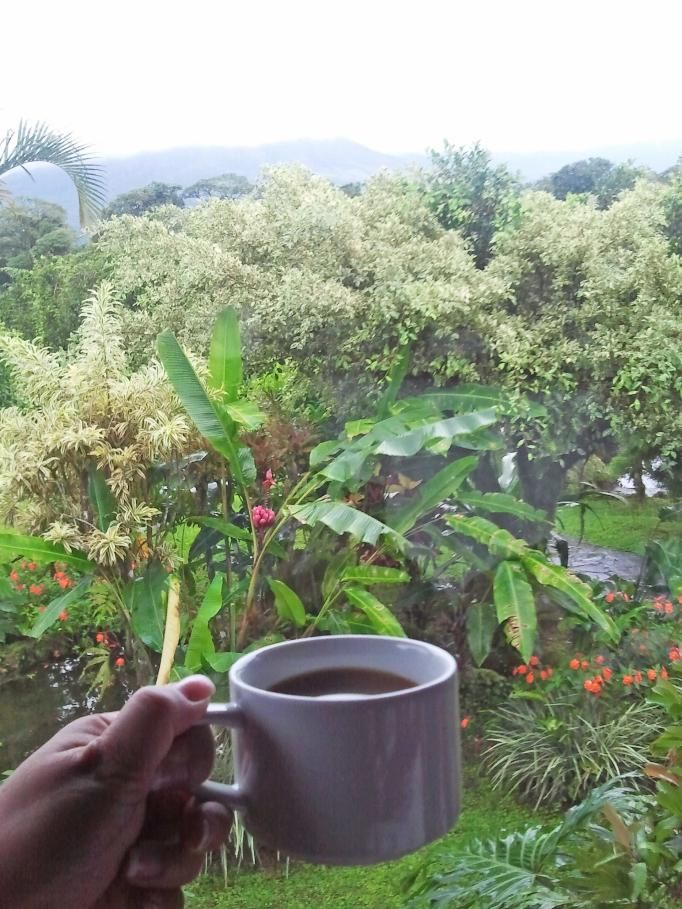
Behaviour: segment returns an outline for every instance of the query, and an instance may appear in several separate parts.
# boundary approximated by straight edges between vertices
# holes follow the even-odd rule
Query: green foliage
[[[169,184],[155,181],[146,186],[123,193],[115,198],[102,213],[102,217],[106,219],[122,215],[140,216],[161,206],[168,205],[181,207],[184,203],[180,185]]]
[[[0,177],[16,168],[26,169],[29,164],[48,163],[57,166],[67,174],[75,186],[78,196],[81,225],[85,225],[97,215],[104,201],[104,185],[101,165],[95,164],[86,147],[78,144],[71,134],[54,132],[44,123],[31,124],[21,120],[16,130],[9,130],[0,144]],[[5,185],[0,180],[0,202],[5,201],[8,194]]]
[[[442,152],[431,151],[431,171],[427,174],[426,183],[428,201],[443,228],[458,230],[464,236],[472,251],[477,267],[482,268],[487,264],[493,252],[496,234],[513,224],[518,210],[517,199],[518,183],[504,165],[492,166],[490,154],[477,144],[470,148],[455,148],[446,142]]]
[[[567,812],[563,822],[548,831],[536,825],[524,831],[496,837],[486,841],[476,840],[457,850],[445,853],[430,865],[425,864],[409,882],[413,899],[408,904],[410,908],[458,906],[462,909],[555,909],[562,906],[577,909],[625,905],[636,906],[642,889],[637,880],[628,876],[627,860],[618,839],[622,815],[629,819],[642,816],[647,801],[616,781],[607,783],[591,792],[584,801]],[[615,820],[611,829],[599,826],[602,817]],[[584,860],[591,854],[590,867],[584,867]]]
[[[616,165],[603,158],[595,157],[567,164],[539,183],[539,188],[546,188],[558,199],[564,200],[570,195],[592,195],[596,197],[599,208],[606,209],[614,202],[622,192],[632,189],[638,179],[648,174],[644,168],[636,167],[632,162]]]
[[[504,791],[513,791],[537,806],[572,802],[584,797],[592,787],[627,772],[641,770],[646,760],[648,747],[662,727],[660,712],[641,702],[635,702],[625,707],[618,701],[614,704],[594,698],[588,702],[569,695],[558,696],[553,700],[520,700],[498,708],[487,725],[486,736],[490,743],[483,760],[494,786]]]
[[[247,195],[253,190],[253,186],[246,177],[232,173],[226,173],[219,176],[203,179],[196,182],[182,191],[182,200],[187,201],[213,199],[233,199]]]
[[[38,200],[20,199],[14,205],[0,207],[0,286],[11,279],[12,269],[31,269],[41,257],[64,255],[73,249],[75,237],[66,222],[66,213],[60,206]]]

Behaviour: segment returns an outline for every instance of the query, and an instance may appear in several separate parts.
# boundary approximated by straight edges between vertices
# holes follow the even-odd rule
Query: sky
[[[54,128],[71,131],[103,156],[186,145],[252,145],[303,138],[348,138],[385,152],[423,151],[446,138],[457,145],[479,141],[495,152],[578,151],[599,146],[682,139],[679,62],[682,4],[677,0],[506,0],[275,0],[114,0],[29,1],[2,9],[0,67],[0,134],[21,117],[46,121]]]

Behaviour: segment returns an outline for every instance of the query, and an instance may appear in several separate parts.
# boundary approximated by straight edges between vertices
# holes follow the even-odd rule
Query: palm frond
[[[86,146],[79,145],[70,133],[55,132],[45,123],[30,124],[21,120],[16,131],[10,130],[0,144],[0,176],[16,168],[23,168],[28,174],[27,165],[41,163],[53,164],[65,172],[73,182],[78,195],[80,221],[83,226],[96,217],[106,199],[102,166],[95,163]],[[6,187],[2,187],[2,196],[7,194]]]

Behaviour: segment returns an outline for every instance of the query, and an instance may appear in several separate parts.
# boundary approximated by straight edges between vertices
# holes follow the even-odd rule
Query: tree
[[[126,214],[138,216],[164,205],[183,206],[183,202],[180,185],[163,183],[156,181],[138,189],[131,190],[116,197],[107,207],[103,214],[104,219]]]
[[[252,191],[253,185],[246,177],[233,173],[226,173],[219,176],[200,180],[185,189],[182,193],[182,200],[202,200],[210,198],[232,199],[247,195]]]
[[[53,132],[44,122],[32,126],[21,120],[17,129],[8,131],[0,144],[0,177],[17,168],[26,169],[30,164],[41,163],[53,164],[63,170],[71,179],[77,191],[81,225],[85,225],[96,217],[100,210],[105,198],[102,167],[94,163],[86,147],[76,143],[71,134]],[[0,179],[0,202],[8,202],[11,196],[5,184]]]
[[[584,195],[588,194],[596,196],[598,207],[604,209],[610,207],[621,192],[632,188],[638,179],[649,174],[646,168],[638,167],[631,161],[616,165],[604,158],[594,157],[567,164],[540,182],[537,188],[546,189],[558,199],[564,200],[570,195]]]
[[[7,283],[10,279],[9,272],[2,269],[28,269],[42,256],[64,255],[74,248],[75,235],[66,222],[66,212],[59,206],[36,199],[26,199],[17,204],[0,207],[0,284]]]
[[[459,230],[470,245],[477,267],[484,268],[491,256],[496,235],[514,222],[517,210],[518,182],[503,165],[493,166],[489,153],[477,144],[468,149],[463,147],[457,148],[446,142],[442,152],[431,151],[432,167],[426,178],[426,185],[429,202],[443,228]]]

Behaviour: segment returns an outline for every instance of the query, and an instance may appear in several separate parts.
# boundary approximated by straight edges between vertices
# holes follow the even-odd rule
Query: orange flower
[[[632,685],[633,681],[633,677],[630,675],[625,674],[622,679],[623,685],[628,686]]]
[[[655,681],[657,677],[657,673],[655,669],[652,668],[647,671],[647,676],[650,681]]]
[[[666,614],[672,614],[674,609],[672,602],[669,601],[664,604],[664,610]]]
[[[29,592],[34,595],[38,596],[42,594],[44,590],[44,584],[31,584],[29,587]]]
[[[532,656],[529,661],[530,666],[535,667],[539,666],[539,658],[536,656]]]
[[[570,661],[569,666],[572,670],[578,670],[580,667],[580,661],[576,658],[575,658]]]
[[[23,584],[19,584],[19,583],[15,585],[16,589],[16,590],[21,591],[25,589],[25,585]]]
[[[676,662],[680,660],[680,651],[676,646],[670,649],[668,656],[671,662]]]
[[[470,717],[465,717],[461,719],[460,725],[462,729],[466,729],[470,721]],[[124,660],[123,662],[119,662],[123,658],[119,658],[116,662],[116,665],[124,665]]]
[[[589,679],[588,679],[584,681],[583,686],[585,690],[591,691],[593,690],[594,684],[593,680]]]
[[[594,682],[600,685],[604,684],[604,679],[602,675],[600,674],[594,677]]]
[[[115,661],[115,666],[120,668],[124,666],[125,664],[125,659],[122,657],[118,657]]]
[[[60,612],[58,617],[59,621],[64,622],[68,620],[68,611],[64,610]]]
[[[28,570],[31,571],[35,571],[37,567],[36,563],[34,562],[29,562],[27,566]]]
[[[518,666],[516,670],[517,673],[521,675],[525,675],[528,671],[528,667],[524,664],[523,664],[519,666]]]
[[[534,682],[535,678],[534,674],[532,672],[528,672],[526,676],[526,681],[528,684],[532,684]]]
[[[19,580],[19,576],[16,570],[12,570],[9,577],[13,582],[17,582]]]
[[[581,664],[581,668],[586,671],[589,667],[589,663],[587,660],[583,660]]]
[[[660,677],[665,680],[668,679],[669,675],[668,670],[664,667],[663,667],[660,672]]]
[[[642,683],[643,677],[641,671],[636,671],[634,674],[634,679],[635,683],[640,684]]]
[[[604,667],[603,671],[602,669],[602,674],[605,680],[606,681],[610,681],[611,677],[612,677],[613,671],[612,669],[608,667]]]
[[[603,665],[605,661],[605,659],[602,655],[598,655],[595,660],[596,665]]]
[[[611,603],[615,600],[615,594],[613,591],[609,591],[606,595],[605,598],[606,602],[610,604]]]
[[[540,671],[540,677],[542,681],[546,681],[549,677],[549,675],[548,671],[544,669]]]
[[[71,582],[69,578],[65,576],[62,576],[58,578],[57,582],[62,589],[68,588],[68,587],[72,586]]]
[[[100,632],[96,634],[95,638],[97,643],[103,643],[105,638],[105,637],[103,633]]]

